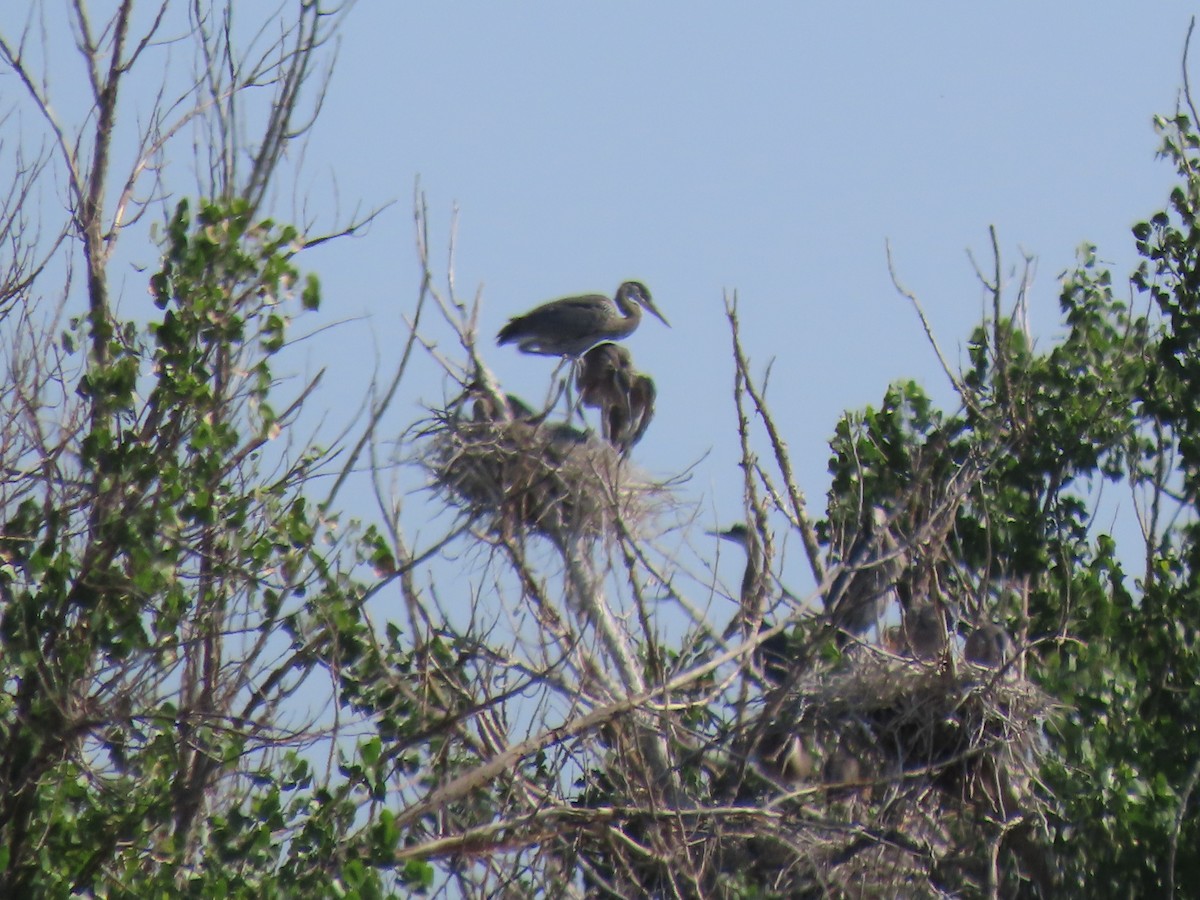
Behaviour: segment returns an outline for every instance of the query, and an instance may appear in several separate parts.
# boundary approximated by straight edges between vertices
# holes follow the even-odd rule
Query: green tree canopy
[[[268,203],[283,154],[315,112],[338,18],[306,1],[268,39],[197,3],[185,23],[201,72],[133,134],[118,129],[126,80],[170,64],[155,54],[171,5],[144,22],[125,1],[101,24],[79,2],[70,9],[93,105],[77,123],[60,120],[27,44],[0,35],[0,60],[23,86],[36,135],[0,150],[17,176],[0,211],[0,340],[6,370],[0,409],[0,895],[368,897],[414,893],[520,897],[1181,896],[1200,876],[1197,523],[1200,397],[1200,134],[1192,105],[1156,123],[1179,178],[1166,207],[1132,229],[1141,263],[1128,280],[1115,279],[1087,244],[1060,287],[1062,337],[1041,347],[1023,326],[1028,274],[1013,295],[994,232],[990,311],[971,333],[963,367],[942,360],[957,401],[943,409],[914,381],[887,386],[879,403],[833,423],[825,509],[809,506],[757,372],[741,345],[736,301],[727,304],[746,522],[730,534],[747,556],[734,619],[715,623],[703,612],[723,586],[684,551],[690,541],[707,564],[717,552],[695,525],[684,483],[655,483],[636,468],[636,450],[523,407],[491,375],[476,330],[479,309],[432,272],[423,203],[417,202],[417,254],[423,270],[408,342],[356,430],[323,449],[298,433],[302,408],[323,403],[319,374],[298,386],[278,375],[295,321],[320,317],[321,286],[303,251],[329,238],[273,219]],[[416,354],[426,351],[443,366],[448,399],[390,443],[376,433]],[[151,303],[124,306],[110,264],[137,221],[157,217],[159,262],[144,276]],[[177,136],[194,125],[207,167],[195,192],[157,192]],[[809,598],[782,589],[780,553],[794,531],[812,575]],[[647,424],[653,384],[631,368],[603,412],[631,412],[634,385]],[[70,213],[53,229],[35,198],[44,178],[66,186]],[[342,485],[366,469],[379,508],[341,509]],[[388,484],[393,466],[421,466],[430,487],[416,502]],[[242,115],[244,93],[265,86],[274,93],[261,118]],[[414,547],[403,526],[415,503],[429,529]],[[457,337],[453,350],[424,338],[430,317]],[[1123,527],[1107,530],[1119,494]],[[869,628],[876,602],[892,614]]]

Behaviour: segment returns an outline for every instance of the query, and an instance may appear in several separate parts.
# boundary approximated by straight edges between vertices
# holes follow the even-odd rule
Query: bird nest
[[[929,780],[934,786],[980,800],[971,790],[979,778],[1001,778],[1017,794],[1028,788],[1029,768],[1034,761],[1041,724],[1050,708],[1049,700],[1036,686],[1015,676],[1015,671],[984,668],[961,662],[925,663],[884,654],[862,653],[841,670],[800,688],[792,708],[799,712],[799,729],[813,734],[820,745],[837,740],[840,752],[856,756],[873,775]],[[1020,798],[1012,796],[1003,799],[989,798],[1003,807],[992,811],[1007,814],[1009,805]]]
[[[649,513],[655,489],[637,479],[635,471],[609,443],[565,424],[533,421],[523,418],[464,418],[449,414],[441,416],[429,433],[430,449],[428,465],[435,485],[449,503],[474,518],[485,520],[497,533],[512,534],[530,530],[555,540],[579,537],[594,538],[609,532],[616,520],[632,527]]]
[[[730,736],[732,746],[712,746],[704,769],[712,777],[684,783],[686,815],[657,815],[650,773],[629,768],[636,755],[620,747],[580,780],[579,808],[608,808],[613,818],[564,838],[585,862],[585,882],[597,896],[677,896],[678,857],[686,857],[696,888],[682,896],[731,897],[925,897],[1015,895],[1015,883],[994,884],[992,859],[1014,857],[1015,878],[1036,882],[1041,896],[1053,896],[1045,848],[1044,802],[1036,792],[1038,733],[1050,702],[1035,686],[1003,670],[902,659],[863,646],[845,655],[836,667],[815,667],[763,699],[764,711]]]
[[[1041,726],[1052,707],[1049,697],[1010,669],[985,668],[949,658],[925,663],[862,647],[849,654],[840,667],[808,673],[782,694],[769,694],[751,737],[757,772],[767,777],[766,795],[793,794],[801,824],[818,808],[834,820],[848,815],[852,827],[841,830],[800,826],[784,840],[765,835],[756,842],[754,856],[779,866],[781,855],[795,863],[795,851],[842,888],[834,896],[870,885],[925,884],[912,895],[941,895],[937,883],[967,884],[987,878],[979,867],[979,849],[993,840],[1014,854],[1023,878],[1045,883],[1038,843],[1044,843],[1047,800],[1039,788],[1037,772],[1042,751]]]

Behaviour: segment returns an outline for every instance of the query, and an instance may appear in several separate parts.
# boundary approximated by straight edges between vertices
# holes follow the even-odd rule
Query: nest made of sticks
[[[474,420],[446,412],[438,416],[429,434],[430,452],[427,457],[434,484],[450,503],[472,517],[487,521],[496,531],[510,535],[526,529],[558,541],[574,537],[594,538],[605,535],[618,519],[631,528],[648,516],[658,489],[648,484],[611,444],[567,424],[518,418],[477,416]]]
[[[958,660],[929,663],[877,651],[852,654],[840,667],[802,677],[774,712],[774,731],[786,728],[828,756],[833,748],[860,761],[860,768],[880,777],[926,778],[943,790],[961,791],[976,777],[1001,773],[1008,784],[1027,788],[1038,750],[1040,727],[1052,707],[1048,697],[1029,681],[1016,677],[1015,670],[985,668]]]
[[[801,856],[841,887],[925,883],[913,896],[938,895],[937,883],[978,883],[978,847],[1004,834],[1022,872],[1041,884],[1047,882],[1037,844],[1043,840],[1048,801],[1039,790],[1037,770],[1045,746],[1039,732],[1053,704],[1041,690],[1009,669],[989,669],[949,658],[930,662],[898,657],[864,646],[833,668],[816,669],[764,699],[764,710],[751,735],[758,772],[767,775],[766,797],[796,791],[797,828],[784,830],[788,841],[765,837],[754,842],[752,855],[768,868],[789,865],[796,847],[804,848]],[[807,827],[810,816],[849,817],[844,830]],[[752,796],[762,796],[762,789],[746,785]]]

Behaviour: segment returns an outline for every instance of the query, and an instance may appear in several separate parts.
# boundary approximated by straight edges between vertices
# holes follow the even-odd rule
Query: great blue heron
[[[849,550],[841,559],[841,566],[826,596],[825,607],[832,623],[838,630],[837,644],[844,647],[849,635],[861,635],[876,626],[888,602],[897,598],[896,584],[907,566],[907,555],[900,546],[889,528],[887,511],[876,505],[861,526]]]
[[[724,636],[727,639],[756,619],[761,620],[765,587],[762,583],[761,574],[763,569],[762,548],[757,535],[742,523],[737,523],[723,531],[712,531],[707,534],[735,543],[746,553],[746,565],[741,583],[739,599],[739,609],[726,629]]]
[[[964,647],[964,657],[968,662],[984,667],[998,669],[1005,665],[1014,657],[1013,644],[1004,628],[992,622],[976,627],[966,639]]]
[[[614,403],[627,401],[633,372],[631,355],[626,348],[611,342],[603,342],[588,349],[581,357],[577,381],[581,402],[586,406],[602,410]]]
[[[499,344],[517,343],[520,352],[577,359],[598,343],[623,339],[633,332],[641,321],[643,307],[669,327],[669,323],[654,305],[648,290],[641,282],[627,281],[620,286],[614,298],[596,294],[568,297],[546,303],[523,315],[512,318],[500,331],[496,339]]]
[[[839,745],[829,753],[822,768],[822,778],[825,784],[841,788],[854,787],[861,784],[864,780],[864,766],[862,760],[844,747]]]
[[[476,396],[473,408],[474,422],[507,422],[510,428],[521,429],[540,429],[541,433],[549,440],[549,449],[561,450],[588,443],[588,434],[573,427],[569,423],[559,422],[549,424],[545,423],[549,410],[537,413],[522,399],[512,394],[505,394],[503,398],[505,403],[505,413],[497,412],[494,399],[485,395]]]
[[[642,438],[653,416],[656,393],[653,381],[646,375],[635,371],[629,351],[615,343],[604,342],[589,349],[581,358],[576,380],[582,405],[600,410],[603,436],[625,453]]]
[[[618,433],[631,418],[630,408],[631,404],[630,391],[634,374],[631,355],[627,349],[611,342],[604,342],[587,350],[580,359],[576,379],[581,405],[599,410],[602,436],[614,443]]]
[[[901,651],[906,655],[918,660],[929,661],[941,658],[948,645],[948,634],[945,617],[942,609],[933,603],[926,601],[917,601],[910,604],[904,613],[901,629]]]
[[[615,442],[626,452],[641,439],[650,424],[655,412],[656,388],[651,378],[643,373],[635,373],[629,389],[628,420],[610,421],[610,428],[616,435]]]
[[[740,630],[745,632],[750,621],[761,616],[760,587],[760,576],[763,566],[761,558],[762,552],[757,539],[743,523],[736,523],[726,530],[707,532],[712,536],[727,540],[743,548],[747,556],[747,562],[741,584],[739,609],[724,632],[725,639],[729,639]],[[783,684],[793,672],[805,665],[805,654],[793,648],[788,631],[776,632],[759,643],[752,653],[752,661],[766,679],[777,685]],[[759,633],[775,627],[764,621],[759,624]],[[793,595],[780,584],[779,588],[783,596],[794,599]]]
[[[496,399],[481,393],[476,397],[473,407],[473,419],[478,422],[486,421],[509,420],[520,421],[534,425],[539,424],[546,418],[547,412],[537,413],[522,399],[513,394],[507,394],[503,395],[505,411],[501,412],[496,409]]]
[[[793,727],[785,723],[773,722],[764,732],[757,747],[757,755],[759,759],[774,777],[785,782],[796,783],[802,782],[812,774],[815,767],[813,757],[802,739],[795,732]]]

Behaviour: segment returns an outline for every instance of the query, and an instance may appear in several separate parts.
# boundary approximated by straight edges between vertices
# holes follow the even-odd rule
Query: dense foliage
[[[505,396],[482,360],[474,308],[437,290],[418,207],[418,255],[424,267],[413,330],[392,384],[345,443],[323,450],[298,435],[300,411],[321,404],[320,377],[286,388],[277,372],[295,320],[320,316],[321,284],[301,266],[304,248],[321,241],[263,211],[281,151],[297,130],[293,114],[334,24],[312,4],[297,4],[294,21],[271,53],[235,55],[236,35],[195,12],[189,22],[210,78],[192,83],[184,119],[209,121],[213,167],[200,198],[142,207],[138,215],[160,216],[159,264],[143,276],[151,301],[120,315],[118,281],[108,267],[135,191],[106,206],[105,186],[139,183],[163,158],[163,133],[137,134],[128,182],[108,168],[122,80],[143,63],[161,21],[134,36],[130,2],[94,33],[83,4],[73,6],[96,109],[69,135],[55,118],[24,50],[0,39],[0,58],[26,89],[54,149],[37,167],[6,156],[17,176],[0,212],[0,895],[371,897],[412,892],[471,896],[1169,896],[1200,880],[1200,534],[1194,514],[1200,475],[1200,133],[1191,107],[1159,122],[1165,155],[1179,171],[1168,205],[1132,231],[1142,262],[1126,285],[1100,264],[1090,245],[1061,285],[1062,338],[1040,350],[1022,326],[1025,283],[1010,299],[997,246],[990,313],[970,335],[967,366],[948,371],[960,404],[940,410],[915,382],[892,385],[880,404],[835,423],[826,510],[808,507],[765,396],[758,392],[730,306],[736,430],[743,449],[747,528],[739,614],[727,629],[701,614],[715,590],[679,549],[681,486],[651,485],[627,457],[628,448],[543,422]],[[420,550],[406,543],[403,492],[384,487],[387,462],[370,452],[378,510],[338,510],[340,486],[361,467],[432,308],[460,343],[461,359],[436,355],[455,398],[403,433],[397,463],[419,462],[433,489],[421,497],[421,521],[446,526]],[[853,635],[836,609],[871,574],[905,612],[904,626]],[[812,603],[781,588],[779,531],[795,530],[817,586]],[[255,141],[217,152],[246,131],[233,100],[243,87],[272,84],[278,93]],[[72,213],[46,244],[33,187],[56,170],[68,186]],[[994,666],[970,659],[972,635],[999,625],[1014,642]],[[917,650],[906,629],[924,607],[945,630],[932,653]],[[685,634],[656,622],[656,610],[672,605],[689,617]]]

